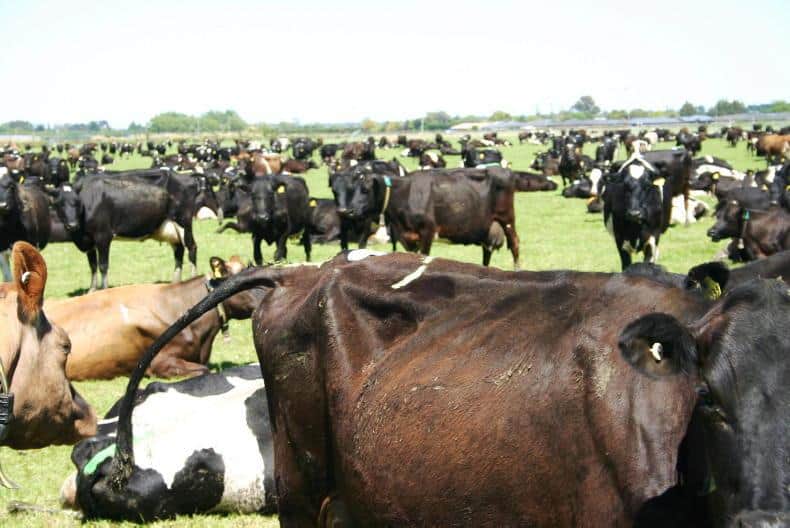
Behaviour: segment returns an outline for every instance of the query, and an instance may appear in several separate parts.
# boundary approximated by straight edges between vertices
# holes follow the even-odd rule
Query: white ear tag
[[[29,281],[30,276],[30,272],[27,271],[22,274],[21,280],[24,285],[28,285],[27,284]]]
[[[650,348],[651,353],[656,362],[662,361],[663,345],[659,342],[655,342]]]

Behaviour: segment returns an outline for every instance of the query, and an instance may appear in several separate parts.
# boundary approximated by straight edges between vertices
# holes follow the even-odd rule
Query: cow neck
[[[227,314],[224,306],[222,302],[221,302],[216,305],[216,310],[220,321],[223,338],[228,339],[229,337],[229,326]],[[204,284],[206,289],[209,294],[213,292],[215,288],[211,283],[211,277],[206,274]]]

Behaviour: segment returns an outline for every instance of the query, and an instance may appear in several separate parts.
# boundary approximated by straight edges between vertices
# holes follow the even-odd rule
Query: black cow
[[[319,152],[320,156],[322,160],[325,164],[329,164],[334,158],[336,154],[340,148],[340,146],[336,144],[325,144],[320,147]]]
[[[676,146],[683,146],[693,156],[697,154],[701,149],[702,138],[699,135],[690,133],[685,129],[679,132],[676,137]]]
[[[292,148],[293,158],[298,160],[305,161],[311,158],[313,151],[321,146],[323,142],[313,140],[305,137],[293,139]]]
[[[542,174],[533,173],[525,171],[512,171],[515,179],[515,187],[516,191],[526,192],[541,191],[552,191],[557,189],[557,184],[547,177]]]
[[[618,148],[618,144],[617,141],[611,138],[605,138],[602,144],[597,147],[595,153],[595,162],[600,165],[604,165],[611,164],[614,160],[616,156]]]
[[[785,208],[775,205],[763,210],[754,210],[747,208],[740,202],[736,200],[724,200],[717,205],[716,214],[716,223],[708,230],[708,236],[715,242],[727,238],[738,240],[738,248],[743,250],[741,257],[747,260],[764,258],[784,250],[790,249],[790,213]]]
[[[69,182],[70,178],[70,173],[68,164],[65,160],[58,157],[50,157],[48,160],[49,171],[47,181],[50,184],[56,187]]]
[[[302,232],[301,243],[305,250],[306,260],[309,261],[311,252],[309,193],[306,183],[302,178],[278,174],[255,178],[251,190],[252,212],[252,221],[251,230],[252,234],[254,259],[257,265],[262,265],[261,241],[266,241],[268,245],[276,242],[275,261],[284,260],[287,256],[287,238]]]
[[[340,230],[339,237],[342,250],[347,250],[350,241],[355,241],[359,248],[365,248],[369,237],[373,232],[373,222],[378,223],[381,218],[368,215],[357,215],[351,204],[354,193],[354,186],[355,180],[371,172],[357,172],[348,170],[336,172],[330,175],[329,184],[332,190],[337,213],[340,219]],[[391,176],[387,175],[381,176],[391,182]]]
[[[572,143],[568,143],[563,150],[559,162],[559,173],[562,179],[563,187],[581,178],[589,167],[587,165],[585,160],[582,155],[581,148]]]
[[[25,241],[42,250],[47,244],[50,238],[51,229],[49,217],[48,197],[40,185],[22,185],[18,183],[6,172],[4,167],[0,167],[0,252],[9,251],[16,241]],[[10,271],[7,267],[7,263],[3,263],[3,270],[4,280],[11,281]]]
[[[113,238],[145,240],[149,238],[170,244],[173,250],[175,263],[174,281],[180,281],[185,247],[189,250],[189,257],[194,275],[196,268],[197,248],[192,232],[192,221],[195,211],[194,201],[196,194],[194,185],[185,185],[174,175],[164,175],[166,181],[159,185],[138,177],[118,175],[88,175],[71,189],[61,188],[60,197],[54,202],[59,215],[77,247],[86,253],[92,276],[90,290],[97,289],[97,264],[102,276],[99,287],[108,288],[109,249]],[[182,191],[180,201],[179,194],[173,189]]]
[[[421,152],[420,157],[419,164],[422,169],[441,168],[445,168],[447,165],[446,160],[438,153],[434,151]]]
[[[267,402],[259,364],[228,369],[175,383],[153,382],[135,394],[133,423],[137,448],[137,466],[131,479],[135,484],[133,493],[124,493],[107,502],[95,499],[92,491],[108,476],[118,425],[117,421],[121,401],[116,402],[99,425],[97,435],[74,446],[71,458],[78,471],[67,479],[61,489],[61,501],[64,506],[84,511],[88,516],[137,522],[210,512],[271,514],[276,512],[273,449]],[[206,415],[212,416],[212,427],[205,428]]]
[[[490,149],[486,148],[482,149],[474,148],[469,148],[463,152],[463,166],[466,168],[483,168],[495,166],[502,166],[503,161],[503,157],[501,152],[495,149]]]

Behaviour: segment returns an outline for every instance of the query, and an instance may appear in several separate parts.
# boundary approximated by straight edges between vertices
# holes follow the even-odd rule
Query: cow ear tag
[[[720,178],[720,174],[719,172],[715,172],[714,174],[713,172],[712,179],[714,180],[718,180]]]
[[[704,293],[705,297],[711,300],[716,300],[720,297],[722,293],[721,286],[715,281],[710,277],[706,276],[703,281],[703,285]]]
[[[309,202],[309,206],[312,207],[316,207],[317,205],[317,201],[315,199],[311,199]]]
[[[392,186],[392,182],[390,177],[388,176],[384,176],[384,182],[386,187],[390,187]]]
[[[659,186],[663,186],[665,183],[665,178],[659,178],[653,181],[653,183],[654,185]]]
[[[284,185],[280,185],[277,189],[277,194],[282,194],[286,192],[285,190],[285,186]]]

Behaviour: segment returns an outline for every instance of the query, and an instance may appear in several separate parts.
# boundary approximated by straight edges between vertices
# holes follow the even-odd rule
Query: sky
[[[21,119],[46,125],[107,119],[113,127],[125,128],[132,120],[143,124],[158,113],[171,110],[195,115],[210,110],[235,109],[247,122],[335,122],[403,120],[442,110],[454,115],[488,115],[499,109],[516,115],[567,109],[582,95],[591,95],[602,108],[678,108],[686,101],[711,107],[718,99],[739,99],[749,104],[790,98],[790,69],[781,46],[790,17],[790,1],[664,0],[658,2],[559,0],[541,2],[488,0],[420,1],[293,0],[279,1],[63,1],[0,0],[0,18],[3,22],[0,61],[0,122]]]

